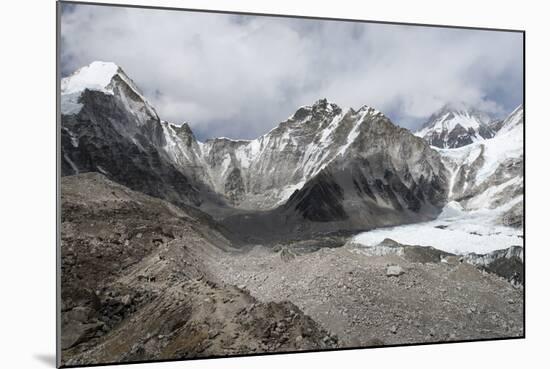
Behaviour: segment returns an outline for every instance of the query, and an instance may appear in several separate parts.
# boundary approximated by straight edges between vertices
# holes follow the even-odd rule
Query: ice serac
[[[490,117],[486,114],[476,109],[467,106],[461,103],[448,104],[431,116],[421,129],[415,132],[416,135],[425,139],[430,145],[442,148],[456,148],[468,145],[486,139],[491,138],[496,134]]]
[[[508,226],[521,227],[523,223],[523,172],[524,167],[523,146],[523,106],[519,106],[504,120],[499,130],[493,138],[456,149],[442,149],[438,150],[444,162],[451,172],[449,182],[449,200],[460,202],[464,209],[468,210],[492,212],[500,217],[500,222]]]

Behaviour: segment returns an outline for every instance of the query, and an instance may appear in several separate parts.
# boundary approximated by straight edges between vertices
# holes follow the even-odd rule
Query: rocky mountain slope
[[[353,231],[433,219],[447,200],[447,172],[437,152],[429,147],[425,141],[413,135],[407,130],[397,127],[382,114],[368,107],[365,113],[351,111],[346,114],[354,124],[353,132],[347,135],[348,143],[343,151],[324,166],[321,171],[292,194],[285,204],[273,210],[254,214],[239,214],[222,220],[223,224],[232,229],[247,229],[252,241],[268,238],[295,238],[303,235],[344,230]],[[353,118],[354,114],[360,114],[360,121]]]
[[[380,112],[365,105],[358,110],[350,109],[344,111],[334,103],[321,99],[312,105],[299,108],[294,114],[271,131],[255,140],[247,141],[222,138],[208,140],[204,143],[197,142],[187,126],[186,136],[172,139],[174,143],[168,150],[181,167],[191,167],[206,171],[196,176],[207,175],[202,179],[226,199],[231,206],[246,210],[270,210],[284,203],[295,191],[300,189],[333,162],[351,162],[357,154],[357,145],[365,139],[370,122],[390,121]],[[398,134],[403,138],[410,133],[396,129],[386,129],[386,134]],[[437,158],[429,157],[430,164],[439,176],[439,164]],[[384,146],[378,145],[376,150],[385,150]],[[422,153],[425,148],[417,147]]]
[[[197,140],[188,124],[176,125],[162,120],[121,68],[111,63],[95,62],[62,80],[62,175],[95,171],[131,188],[181,205],[191,205],[210,214],[248,241],[269,239],[273,232],[290,237],[335,231],[355,231],[434,219],[448,201],[457,201],[466,210],[501,208],[504,202],[510,207],[502,211],[502,223],[518,226],[522,218],[520,194],[523,190],[522,167],[522,106],[495,127],[484,114],[457,104],[445,106],[415,135],[396,126],[380,112],[367,106],[345,110],[324,99],[298,109],[294,114],[261,137],[249,141],[218,138],[201,142]],[[446,147],[435,151],[430,145]]]
[[[420,137],[424,138],[430,145],[442,148],[458,148],[476,142],[493,137],[495,133],[491,118],[486,114],[478,110],[467,107],[463,104],[447,104],[437,112],[431,116],[425,124],[415,134]]]
[[[177,207],[168,202],[142,194],[110,181],[98,172],[63,177],[61,184],[62,191],[61,256],[61,331],[62,365],[76,365],[231,355],[259,352],[291,351],[333,348],[338,346],[338,340],[289,301],[260,302],[241,287],[223,283],[207,264],[225,257],[233,250],[229,240],[209,220],[190,207]]]
[[[222,138],[198,142],[187,124],[179,126],[161,120],[133,83],[119,67],[111,63],[94,62],[62,80],[62,175],[93,171],[103,173],[110,178],[135,190],[166,199],[176,204],[189,204],[220,218],[229,217],[228,226],[240,226],[235,230],[250,229],[241,222],[249,216],[241,213],[263,211],[264,222],[288,223],[285,229],[291,229],[296,233],[302,229],[362,229],[383,225],[433,218],[445,201],[447,175],[438,154],[423,141],[404,129],[399,128],[380,112],[367,106],[344,111],[335,104],[323,99],[310,106],[301,107],[293,115],[266,134],[253,141],[239,141]],[[301,226],[303,222],[317,224]]]
[[[138,191],[168,200],[176,204],[189,204],[199,208],[204,202],[223,205],[223,200],[207,186],[176,166],[169,156],[158,148],[166,145],[165,127],[167,123],[161,121],[156,113],[122,69],[111,63],[95,62],[78,70],[72,75],[63,79],[61,83],[61,165],[62,175],[66,175],[90,172],[101,172],[109,178]]]
[[[391,238],[401,243],[436,247],[441,250],[463,254],[473,252],[480,254],[523,245],[523,193],[524,189],[523,126],[523,107],[519,106],[502,122],[501,127],[494,137],[454,149],[437,149],[449,173],[447,203],[437,218],[431,221],[378,229],[354,235],[354,242],[368,246],[374,246],[386,238]],[[522,261],[513,260],[512,264],[522,264]]]

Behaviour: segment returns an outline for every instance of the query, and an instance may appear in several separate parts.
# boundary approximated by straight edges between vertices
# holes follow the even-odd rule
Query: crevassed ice
[[[523,244],[522,231],[516,229],[495,224],[495,217],[502,213],[502,209],[470,211],[464,211],[458,203],[452,201],[443,210],[439,217],[433,221],[408,225],[376,229],[371,231],[361,233],[352,238],[353,243],[366,246],[375,246],[388,237],[400,243],[410,245],[431,246],[441,250],[457,254],[464,254],[472,252],[479,253],[486,253],[516,245],[520,246]],[[515,201],[506,207],[516,203]]]

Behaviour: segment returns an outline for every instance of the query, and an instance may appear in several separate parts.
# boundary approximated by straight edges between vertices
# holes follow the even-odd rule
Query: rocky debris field
[[[242,249],[234,249],[221,228],[216,228],[210,218],[201,215],[191,208],[177,207],[165,201],[147,196],[110,181],[100,174],[90,173],[62,178],[61,269],[61,332],[62,366],[278,352],[504,337],[523,336],[523,289],[521,283],[512,284],[505,277],[518,268],[519,250],[487,256],[470,254],[468,260],[431,248],[401,245],[387,239],[374,250],[347,243],[344,235],[325,236],[310,240]],[[491,272],[495,266],[504,271],[501,277]],[[503,256],[510,255],[510,261],[503,262]]]
[[[260,302],[246,290],[220,282],[204,264],[204,260],[214,260],[226,255],[230,243],[203,221],[189,213],[166,202],[143,195],[111,182],[100,174],[89,174],[62,178],[62,237],[61,334],[62,364],[67,366],[104,363],[230,355],[269,352],[336,348],[339,341],[291,302]]]
[[[521,286],[514,286],[506,279],[467,263],[462,258],[433,249],[413,246],[405,249],[404,253],[374,252],[350,244],[339,248],[326,248],[310,253],[298,253],[287,247],[275,251],[259,246],[244,255],[237,255],[214,261],[211,266],[226,283],[239,284],[250,291],[252,295],[263,301],[291,301],[332,333],[338,336],[342,347],[373,346],[424,342],[450,341],[523,336],[523,290]]]

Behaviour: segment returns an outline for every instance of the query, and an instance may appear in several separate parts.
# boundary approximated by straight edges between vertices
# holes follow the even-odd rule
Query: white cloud
[[[266,132],[295,111],[298,106],[308,104],[322,97],[326,97],[344,107],[351,106],[371,105],[386,113],[403,125],[409,126],[427,116],[446,102],[459,100],[502,114],[522,100],[522,34],[502,32],[480,31],[262,17],[245,17],[233,15],[76,5],[62,15],[62,64],[64,71],[71,71],[94,60],[115,61],[136,81],[164,119],[176,122],[188,121],[201,137],[221,136],[252,138]]]

